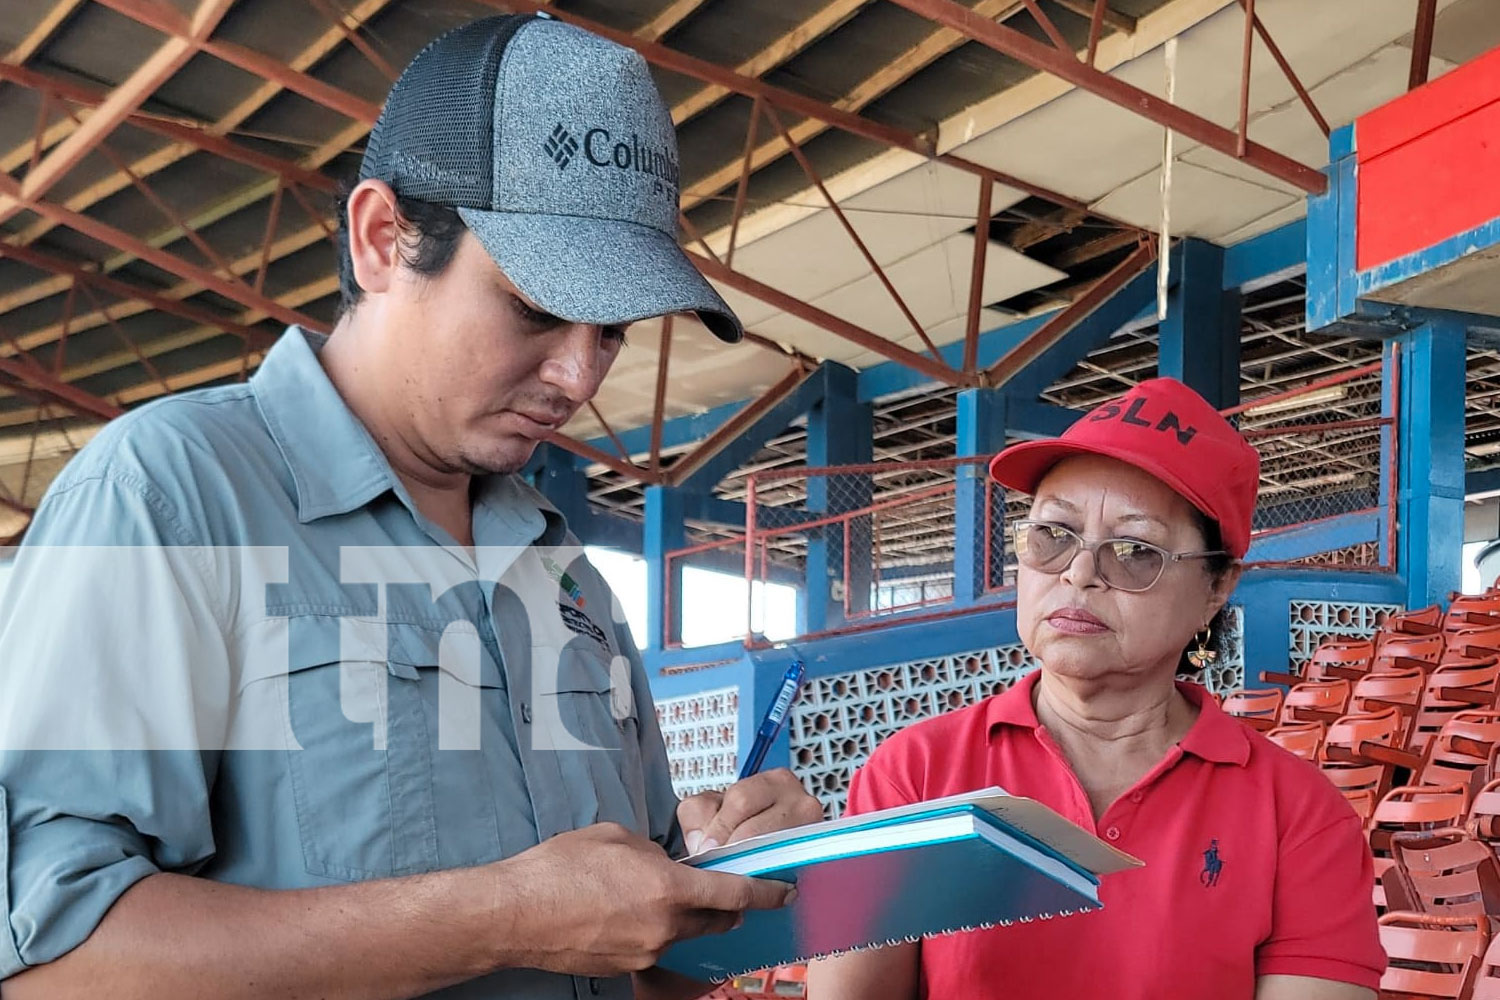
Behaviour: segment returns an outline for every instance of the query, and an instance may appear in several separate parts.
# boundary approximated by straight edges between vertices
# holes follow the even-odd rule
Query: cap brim
[[[1205,501],[1174,473],[1150,461],[1143,461],[1139,452],[1126,448],[1114,448],[1098,444],[1052,439],[1013,445],[996,455],[990,462],[989,473],[992,479],[1009,488],[1033,495],[1048,472],[1061,460],[1078,455],[1097,455],[1113,459],[1138,468],[1157,478],[1210,518],[1214,516]]]
[[[681,250],[674,238],[658,230],[638,223],[573,216],[493,212],[460,207],[461,218],[505,274],[525,295],[546,311],[573,322],[613,325],[677,313],[694,312],[713,334],[729,344],[742,340],[744,328],[727,304]]]

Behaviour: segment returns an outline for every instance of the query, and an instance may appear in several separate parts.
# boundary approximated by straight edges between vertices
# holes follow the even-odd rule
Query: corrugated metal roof
[[[560,0],[555,7],[887,125],[937,138],[939,147],[1094,204],[1091,212],[999,187],[986,236],[994,265],[985,304],[1016,315],[1067,301],[1130,252],[1143,211],[1131,185],[1149,192],[1157,129],[1091,97],[1078,101],[1019,62],[880,0]],[[336,181],[353,175],[369,123],[201,50],[142,101],[138,117],[113,129],[44,196],[205,271],[231,271],[251,287],[320,323],[332,322],[337,300],[332,249],[325,235],[334,204],[329,192],[284,188],[263,169],[179,145],[150,129],[159,121],[183,125]],[[4,258],[0,265],[0,354],[25,358],[61,381],[128,407],[167,391],[241,378],[260,357],[221,324],[241,322],[274,337],[282,323],[94,236],[21,209],[0,225],[4,240],[205,310],[216,323],[180,316]],[[779,118],[873,244],[899,218],[922,232],[883,262],[909,271],[914,302],[926,296],[931,335],[950,340],[962,334],[967,255],[977,232],[972,210],[954,204],[945,175],[909,175],[917,160],[882,143],[781,110]],[[380,103],[396,68],[443,30],[497,9],[478,0],[236,0],[212,35],[372,106]],[[0,0],[0,52],[42,77],[102,95],[125,83],[166,39],[162,32],[110,8],[108,0]],[[656,65],[657,83],[678,114],[687,219],[718,250],[726,244],[753,101]],[[819,194],[762,115],[740,239],[748,262],[855,254],[840,229],[820,224],[812,245],[777,235],[824,210]],[[1203,65],[1234,76],[1238,7],[1229,0],[1107,0],[1135,33],[1112,27],[1100,52],[1101,66],[1142,83],[1151,48],[1181,34],[1190,72]],[[668,415],[750,396],[779,378],[786,361],[756,347],[703,348],[694,323],[681,323]],[[1351,50],[1333,56],[1334,38],[1295,38],[1334,70],[1306,80],[1347,119],[1372,83],[1339,91],[1339,74],[1363,64],[1378,82],[1400,73],[1366,61],[1399,42],[1411,19],[1399,0],[1370,0],[1358,13],[1359,32],[1337,35]],[[15,181],[70,133],[69,111],[86,120],[90,103],[43,102],[29,86],[0,83],[0,160]],[[1195,210],[1217,234],[1244,234],[1294,216],[1299,198],[1274,181],[1262,205],[1229,184],[1252,184],[1258,175],[1232,176],[1186,142],[1182,158],[1204,174]],[[25,453],[16,443],[65,428],[81,436],[95,422],[0,374],[0,453]],[[604,417],[649,412],[658,327],[646,323],[598,402]],[[812,355],[864,366],[879,356],[737,295],[777,338]],[[1435,51],[1438,62],[1500,28],[1484,0],[1443,0]],[[1307,125],[1288,111],[1284,86],[1261,59],[1255,113],[1300,144]],[[1076,48],[1086,47],[1092,0],[1039,0],[1045,14]],[[1020,0],[961,0],[1037,40],[1049,37]],[[0,460],[0,483],[34,504],[48,476]],[[1297,24],[1306,0],[1262,0],[1258,8],[1275,33]],[[908,347],[924,349],[892,308],[890,324],[871,313],[867,322]],[[847,275],[820,300],[863,310],[868,304]],[[1193,100],[1234,98],[1233,80],[1191,88]],[[899,209],[859,196],[879,189],[901,192]],[[139,3],[191,16],[196,0]],[[270,252],[261,268],[273,203],[279,206]],[[582,437],[600,432],[586,415],[569,429]],[[344,12],[343,29],[319,13],[330,6]],[[1337,18],[1309,19],[1318,32],[1333,32]],[[40,120],[46,139],[32,144]]]

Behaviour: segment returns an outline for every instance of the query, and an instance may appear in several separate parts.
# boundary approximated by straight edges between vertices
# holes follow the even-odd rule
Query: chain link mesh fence
[[[1393,455],[1396,419],[1386,412],[1383,366],[1377,363],[1289,392],[1263,398],[1234,409],[1231,418],[1261,454],[1260,494],[1252,525],[1255,533],[1271,533],[1347,514],[1375,511],[1388,505],[1394,477],[1384,475]],[[1374,544],[1362,543],[1304,557],[1296,561],[1310,565],[1371,567],[1387,565],[1387,553]]]

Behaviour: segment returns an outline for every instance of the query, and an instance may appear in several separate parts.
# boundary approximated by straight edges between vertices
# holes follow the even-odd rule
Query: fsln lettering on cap
[[[1141,411],[1146,407],[1148,400],[1140,397],[1132,401],[1128,409],[1123,408],[1118,402],[1105,403],[1087,418],[1093,422],[1117,420],[1123,424],[1151,429],[1162,433],[1173,432],[1179,444],[1187,446],[1197,434],[1197,427],[1184,426],[1176,413],[1169,409],[1155,424],[1149,419],[1143,419]]]

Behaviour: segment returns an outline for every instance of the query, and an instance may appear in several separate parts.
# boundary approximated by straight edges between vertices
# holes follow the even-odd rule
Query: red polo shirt
[[[1260,975],[1285,974],[1341,981],[1376,989],[1385,964],[1372,901],[1373,868],[1360,820],[1325,776],[1221,711],[1198,685],[1178,684],[1183,694],[1200,708],[1198,718],[1182,741],[1095,822],[1086,794],[1053,739],[1038,721],[1032,701],[1035,672],[1005,692],[972,707],[909,727],[883,743],[853,780],[847,809],[850,815],[996,785],[1041,802],[1145,863],[1145,867],[1102,878],[1102,911],[991,930],[926,938],[921,944],[924,996],[935,999],[1055,1000],[1108,996],[1112,1000],[1251,999]]]

